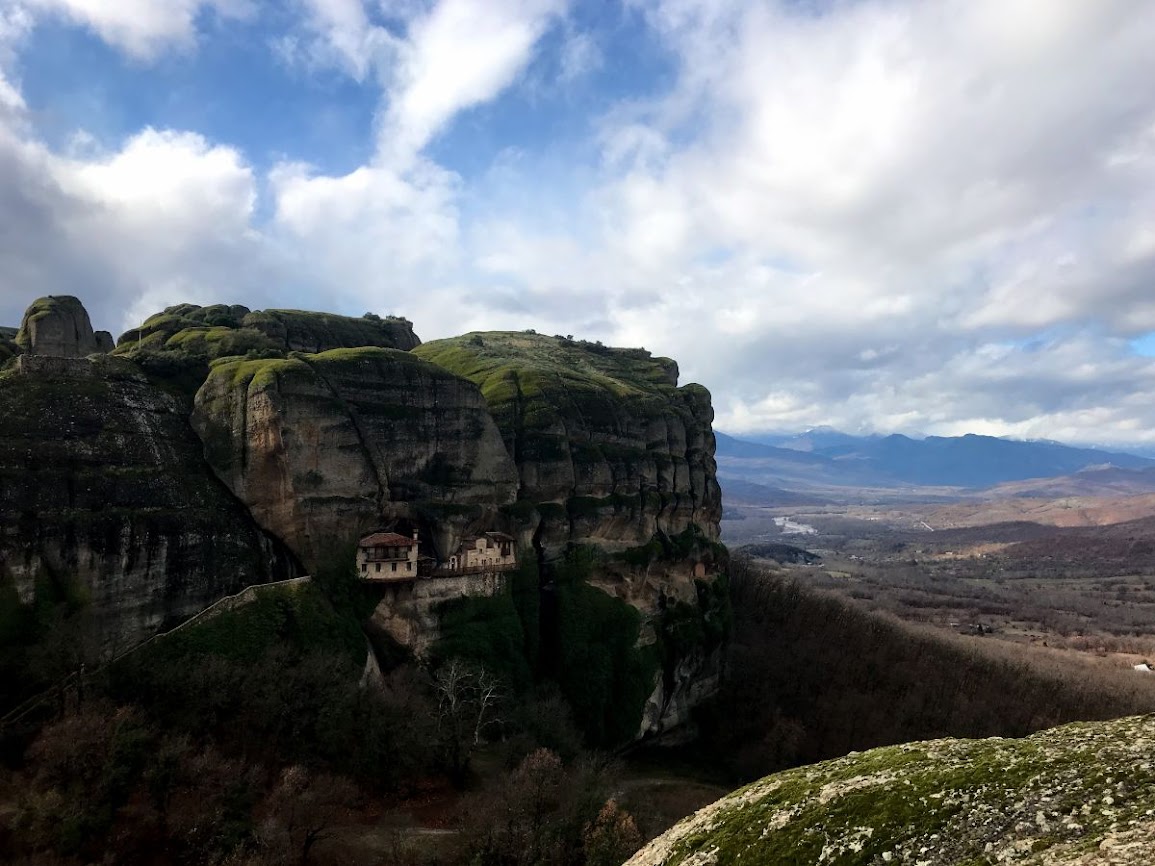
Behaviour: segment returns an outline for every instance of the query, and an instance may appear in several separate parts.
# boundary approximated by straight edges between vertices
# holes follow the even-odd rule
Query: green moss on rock
[[[368,316],[356,318],[327,313],[292,310],[266,310],[253,313],[245,317],[243,326],[258,330],[290,350],[317,353],[333,349],[369,346],[409,350],[421,344],[408,320],[398,317],[385,317]]]
[[[325,313],[286,310],[254,311],[239,305],[216,305],[201,307],[191,304],[181,304],[168,308],[121,335],[115,352],[150,366],[160,380],[170,370],[180,391],[194,393],[209,372],[204,365],[235,357],[257,360],[282,358],[291,352],[320,353],[335,349],[357,350],[361,347],[389,348],[406,350],[420,344],[407,319],[353,318]]]
[[[624,543],[644,541],[657,529],[677,532],[696,522],[716,538],[720,507],[713,456],[712,413],[708,391],[699,385],[677,386],[677,364],[640,349],[619,349],[584,341],[520,332],[485,332],[426,343],[413,353],[478,384],[521,475],[520,498],[540,504],[565,502],[563,514],[539,508],[538,513],[546,522],[545,543],[555,551],[568,542],[582,542],[592,531],[602,539],[618,535]],[[590,521],[613,521],[613,526],[595,533]]]
[[[1155,767],[1149,748],[1155,740],[1155,717],[1138,717],[1109,722],[1067,725],[1020,740],[939,740],[878,749],[766,777],[696,813],[631,858],[629,866],[760,863],[853,866],[880,863],[916,863],[932,866],[1013,862],[1021,864],[1143,864],[1155,838]],[[1112,849],[1127,856],[1114,860]]]

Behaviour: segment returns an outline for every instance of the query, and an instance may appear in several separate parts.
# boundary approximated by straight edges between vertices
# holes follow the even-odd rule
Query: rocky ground
[[[1026,866],[1147,866],[1155,861],[1155,716],[1146,716],[1101,723],[1078,723],[1057,728],[1020,740],[938,740],[878,749],[770,776],[700,810],[636,854],[626,866],[722,866],[726,864],[911,864],[915,866],[958,866],[974,864],[1022,864]]]

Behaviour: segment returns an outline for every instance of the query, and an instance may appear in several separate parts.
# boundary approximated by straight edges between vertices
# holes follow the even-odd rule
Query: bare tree
[[[438,728],[444,749],[448,771],[460,783],[468,770],[473,750],[481,744],[486,729],[498,722],[497,711],[504,697],[504,688],[499,678],[484,668],[458,658],[452,658],[437,669],[433,682],[438,704]]]

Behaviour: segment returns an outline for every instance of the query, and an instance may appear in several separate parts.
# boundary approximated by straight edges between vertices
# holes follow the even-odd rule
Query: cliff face
[[[426,541],[447,558],[469,524],[494,518],[498,507],[514,500],[517,475],[478,389],[469,382],[408,353],[390,349],[366,348],[295,356],[288,359],[218,363],[197,395],[192,424],[205,442],[205,453],[212,467],[264,527],[282,538],[311,566],[328,553],[353,542],[388,519],[402,517],[422,523]]]
[[[1155,846],[1155,775],[1149,755],[1155,736],[1155,718],[1143,717],[1060,727],[1020,740],[941,740],[877,749],[767,777],[699,811],[639,851],[626,866],[724,866],[742,863],[822,863],[837,866],[882,863],[958,866],[980,863],[1013,863],[1025,866],[1147,866]]]
[[[291,576],[290,558],[313,573],[375,528],[418,529],[422,554],[445,562],[468,534],[497,530],[512,534],[535,569],[517,592],[536,595],[542,611],[521,623],[527,645],[548,647],[552,657],[526,661],[525,670],[575,665],[563,634],[583,634],[582,651],[618,672],[611,679],[647,734],[670,730],[716,685],[724,594],[709,588],[726,555],[716,542],[720,515],[709,392],[697,385],[677,386],[677,365],[646,353],[529,334],[480,334],[421,346],[408,321],[220,305],[171,307],[124,334],[113,354],[90,361],[63,358],[103,346],[76,299],[47,299],[30,309],[18,341],[0,343],[0,357],[40,347],[63,357],[23,354],[1,379],[0,466],[15,493],[0,507],[5,575],[27,601],[38,579],[81,580],[108,632],[134,640],[249,583]],[[505,580],[468,575],[384,590],[370,624],[420,653],[442,638],[442,615],[454,598],[502,594]],[[701,645],[683,645],[682,632],[712,635]],[[612,653],[597,629],[616,627]],[[634,723],[614,720],[614,737]],[[499,600],[488,607],[519,617]],[[613,709],[591,708],[592,719]]]
[[[697,627],[726,618],[724,600],[707,587],[724,566],[725,552],[717,543],[722,506],[714,458],[713,414],[708,390],[696,384],[678,387],[678,365],[640,349],[621,349],[528,333],[484,333],[426,343],[413,352],[475,382],[480,387],[518,470],[517,511],[523,545],[532,545],[546,562],[555,559],[571,544],[594,546],[603,552],[589,568],[585,581],[642,613],[638,641],[641,650],[662,660],[641,716],[639,735],[663,735],[689,722],[691,709],[717,690],[722,667],[717,645],[680,646],[672,634],[672,610]]]
[[[87,598],[100,638],[121,645],[146,637],[167,622],[180,619],[249,584],[292,576],[293,568],[284,549],[264,535],[203,463],[200,442],[190,427],[181,401],[154,386],[131,363],[103,356],[90,360],[23,355],[0,376],[0,561],[0,582],[14,586],[21,602],[32,603],[42,582],[66,585]]]
[[[646,544],[657,531],[673,536],[696,524],[710,539],[718,539],[722,497],[715,477],[713,415],[709,392],[697,384],[677,388],[678,366],[669,359],[651,357],[645,350],[615,349],[553,337],[520,333],[483,333],[423,344],[415,353],[473,381],[481,388],[519,472],[519,501],[537,507],[537,541],[552,555],[571,542],[592,543],[611,550]]]

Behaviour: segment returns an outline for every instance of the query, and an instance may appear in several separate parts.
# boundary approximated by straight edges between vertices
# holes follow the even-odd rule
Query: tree
[[[585,854],[586,866],[617,866],[626,860],[639,849],[642,843],[641,835],[632,816],[627,812],[619,807],[614,799],[610,799],[605,804],[594,821],[586,825],[583,835],[583,846]]]
[[[326,773],[312,774],[303,766],[295,765],[284,769],[266,804],[269,814],[261,834],[266,843],[280,843],[290,852],[296,852],[300,864],[308,863],[314,846],[329,836],[334,825],[356,801],[357,789],[346,779]]]
[[[459,658],[452,658],[439,667],[432,681],[438,704],[438,728],[447,770],[457,783],[464,781],[474,749],[481,744],[486,729],[498,722],[497,711],[504,697],[504,688],[499,679],[483,667],[469,663]]]

